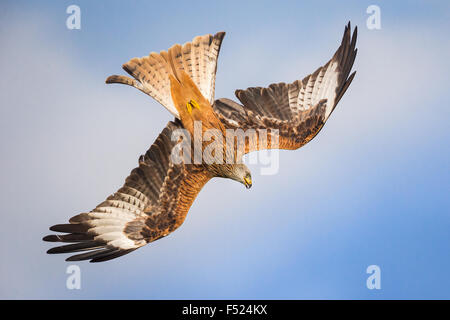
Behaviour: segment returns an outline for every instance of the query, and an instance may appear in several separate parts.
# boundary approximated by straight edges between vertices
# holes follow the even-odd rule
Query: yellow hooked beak
[[[244,182],[245,186],[247,189],[251,188],[252,184],[252,182],[251,178],[244,177]]]

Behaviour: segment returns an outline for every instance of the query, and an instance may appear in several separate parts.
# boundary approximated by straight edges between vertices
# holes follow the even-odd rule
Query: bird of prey
[[[95,263],[119,257],[171,233],[182,224],[195,198],[206,183],[214,177],[230,178],[250,187],[252,183],[250,170],[241,160],[242,154],[257,150],[275,148],[292,150],[300,148],[315,137],[324,125],[354,78],[355,72],[350,74],[357,53],[356,44],[357,27],[352,33],[348,22],[339,48],[327,63],[305,78],[289,83],[275,83],[265,88],[254,87],[234,92],[241,104],[228,99],[214,99],[215,78],[219,53],[225,32],[210,35],[198,36],[183,45],[176,44],[167,51],[153,52],[143,58],[133,58],[122,66],[131,77],[114,75],[107,78],[106,83],[124,84],[137,88],[155,99],[174,115],[175,119],[169,122],[146,153],[140,157],[138,167],[132,170],[121,188],[89,212],[79,214],[71,218],[67,224],[53,225],[49,230],[65,234],[55,234],[44,237],[44,241],[70,243],[50,249],[47,253],[76,253],[65,260],[70,261],[90,260]],[[255,129],[260,136],[260,129],[272,130],[278,134],[277,143],[272,143],[271,139],[265,144],[258,139],[244,139],[245,151],[238,155],[235,146],[223,145],[223,158],[232,155],[238,158],[233,162],[212,162],[205,158],[199,162],[189,161],[195,156],[195,152],[181,161],[175,161],[173,155],[175,148],[186,136],[173,139],[173,134],[181,129],[194,135],[196,121],[200,123],[201,133],[213,128],[224,134],[230,129]],[[194,148],[195,141],[190,140],[190,149]],[[208,148],[206,144],[201,146],[201,150]]]

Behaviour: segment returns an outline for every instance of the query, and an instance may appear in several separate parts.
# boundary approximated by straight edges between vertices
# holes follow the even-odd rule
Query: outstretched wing
[[[244,106],[227,99],[220,99],[215,101],[214,108],[219,118],[228,129],[261,129],[278,130],[278,145],[273,144],[269,135],[267,145],[259,145],[259,139],[246,141],[245,153],[265,148],[296,149],[310,141],[321,129],[354,78],[355,72],[350,74],[357,51],[355,48],[357,35],[357,27],[351,36],[350,22],[345,29],[341,45],[329,62],[302,80],[298,80],[288,84],[283,83],[273,84],[266,88],[256,87],[236,91],[236,96]]]
[[[63,235],[51,235],[44,237],[43,241],[72,243],[50,249],[47,253],[79,253],[68,258],[67,261],[89,260],[94,263],[109,260],[126,254],[148,243],[165,236],[173,231],[182,224],[191,205],[203,186],[211,178],[201,166],[177,164],[172,161],[171,153],[178,141],[172,141],[172,132],[183,127],[179,121],[175,121],[168,124],[147,152],[139,160],[139,166],[132,171],[121,188],[90,212],[77,215],[71,218],[68,224],[61,224],[50,227],[51,231],[67,233]]]
[[[189,75],[204,96],[212,105],[214,101],[215,81],[217,66],[217,61],[222,41],[226,32],[220,32],[213,35],[209,34],[195,37],[191,42],[188,42],[183,45],[177,44],[173,45],[168,51],[162,51],[159,53],[153,52],[149,55],[141,58],[134,58],[123,65],[123,69],[135,79],[120,75],[114,75],[107,78],[106,83],[120,83],[132,86],[151,96],[165,107],[176,117],[180,118],[172,100],[169,76],[171,74],[180,80],[182,69]]]

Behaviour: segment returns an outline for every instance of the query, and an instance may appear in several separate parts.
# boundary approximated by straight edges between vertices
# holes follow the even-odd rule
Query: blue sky
[[[342,1],[338,2],[262,1],[193,2],[107,1],[2,1],[0,8],[0,70],[0,142],[2,153],[0,199],[3,206],[0,218],[1,226],[0,298],[93,299],[127,298],[134,299],[246,299],[436,299],[450,298],[450,282],[449,129],[449,43],[450,5],[444,1]],[[184,43],[197,35],[225,30],[227,34],[220,54],[215,96],[232,98],[235,89],[303,78],[328,60],[338,47],[345,24],[350,19],[359,29],[356,79],[319,135],[310,144],[296,151],[280,151],[280,171],[274,176],[260,176],[256,166],[252,166],[254,187],[249,191],[233,181],[215,180],[207,184],[193,205],[185,222],[175,233],[122,258],[103,264],[81,263],[82,290],[67,290],[64,256],[44,254],[50,245],[41,241],[49,226],[91,209],[117,189],[172,115],[149,97],[130,87],[104,85],[107,75],[122,73],[121,65],[133,57],[165,49],[177,42]],[[79,4],[82,14],[82,30],[68,30],[65,25],[67,5]],[[381,30],[366,29],[366,8],[374,3],[381,7]],[[366,289],[366,267],[375,264],[381,267],[381,290]]]

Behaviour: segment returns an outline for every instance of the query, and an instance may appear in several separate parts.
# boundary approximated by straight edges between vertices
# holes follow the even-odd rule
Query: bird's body
[[[187,73],[182,70],[178,72],[180,75],[178,80],[174,75],[170,75],[170,81],[171,95],[175,106],[178,112],[180,120],[183,126],[189,133],[190,137],[198,140],[201,147],[196,151],[192,142],[191,163],[195,163],[195,152],[201,152],[201,160],[203,169],[209,172],[212,177],[223,177],[227,178],[231,174],[236,163],[228,164],[226,162],[227,157],[230,157],[229,153],[235,154],[234,149],[226,147],[226,129],[223,123],[219,120],[210,103],[203,95]],[[220,143],[221,149],[221,161],[217,161],[207,153],[203,152],[214,141]],[[207,142],[203,142],[203,137],[207,135],[207,131],[212,129],[217,130],[218,135]],[[196,122],[199,129],[197,133],[195,129]],[[220,138],[220,142],[215,140]]]
[[[207,182],[214,177],[230,178],[237,181],[249,188],[252,184],[250,171],[242,162],[243,154],[257,150],[274,148],[294,150],[309,142],[321,129],[355,76],[350,73],[356,54],[356,29],[352,36],[348,24],[340,47],[330,61],[302,80],[287,84],[283,83],[273,84],[266,88],[249,88],[245,90],[237,90],[236,94],[242,105],[228,99],[214,100],[215,77],[219,52],[225,33],[220,32],[215,35],[200,36],[183,45],[174,45],[168,51],[152,52],[149,56],[132,59],[122,66],[133,78],[115,75],[108,78],[106,83],[121,83],[135,87],[154,98],[175,116],[175,120],[168,123],[146,154],[140,157],[138,167],[134,169],[126,180],[124,186],[90,212],[82,213],[71,218],[70,223],[52,226],[51,230],[68,234],[46,236],[45,241],[73,243],[50,249],[49,253],[81,252],[67,259],[71,261],[86,260],[97,262],[113,259],[170,234],[182,224],[196,196]],[[228,140],[230,133],[240,132],[252,133],[243,137],[241,151],[237,135]]]

